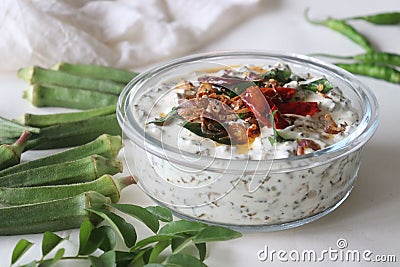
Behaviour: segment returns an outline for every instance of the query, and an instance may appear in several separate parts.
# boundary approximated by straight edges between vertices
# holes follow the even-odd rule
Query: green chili
[[[333,87],[332,83],[330,82],[325,78],[318,78],[320,79],[304,82],[300,82],[300,88],[313,91],[316,92],[321,92],[325,94],[329,92]]]
[[[400,72],[393,68],[387,66],[368,63],[356,63],[352,64],[342,63],[338,63],[334,64],[336,65],[354,74],[355,74],[372,77],[375,78],[385,80],[389,82],[400,84]]]
[[[400,24],[400,12],[389,12],[387,13],[374,14],[370,15],[353,17],[345,19],[346,20],[362,20],[378,25],[389,25]]]
[[[314,56],[331,57],[329,58],[345,59],[354,60],[365,63],[374,63],[383,64],[387,65],[400,66],[400,55],[398,54],[379,52],[367,52],[367,53],[355,55],[356,56],[339,56],[327,54],[311,54]]]
[[[323,21],[317,21],[311,20],[308,16],[308,10],[310,9],[306,9],[304,15],[306,20],[310,23],[317,25],[323,25],[335,31],[340,33],[348,38],[365,49],[367,51],[374,51],[374,50],[369,40],[350,25],[345,22],[346,21],[330,18],[329,18]]]
[[[273,79],[274,79],[279,82],[284,82],[286,83],[291,81],[290,78],[292,74],[291,70],[289,69],[280,69],[276,68],[269,70],[261,75],[261,76],[264,80]]]

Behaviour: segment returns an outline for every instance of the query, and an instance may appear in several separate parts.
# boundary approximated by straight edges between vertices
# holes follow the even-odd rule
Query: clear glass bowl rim
[[[327,163],[347,155],[355,151],[364,145],[374,134],[378,125],[379,119],[379,109],[377,100],[371,89],[362,83],[352,74],[334,65],[315,58],[299,54],[276,51],[242,50],[236,50],[232,51],[228,51],[201,53],[175,59],[149,69],[139,74],[128,83],[120,94],[117,105],[117,117],[120,125],[125,135],[138,146],[157,157],[172,161],[176,164],[184,165],[188,163],[179,161],[179,157],[174,156],[183,154],[178,149],[166,146],[156,139],[144,134],[144,128],[138,123],[126,117],[126,109],[130,107],[129,96],[134,88],[137,91],[142,88],[136,86],[146,80],[158,75],[164,71],[179,67],[190,62],[201,61],[215,59],[244,58],[247,57],[251,58],[258,57],[276,58],[276,62],[288,60],[293,61],[299,64],[309,65],[314,68],[326,71],[338,77],[349,84],[358,96],[363,96],[362,100],[364,106],[363,115],[357,127],[350,135],[338,142],[323,149],[310,153],[304,155],[278,159],[256,160],[233,160],[236,164],[237,168],[231,168],[228,172],[236,173],[238,171],[243,171],[242,166],[247,166],[251,171],[250,163],[254,162],[254,166],[267,165],[274,163],[280,163],[297,162],[296,167],[291,167],[279,170],[276,172],[285,172],[314,167]],[[187,152],[183,152],[186,157],[198,158],[196,154]],[[217,158],[212,161],[230,162],[232,159]],[[220,171],[218,168],[210,167],[208,171]],[[308,160],[318,156],[317,160]],[[205,160],[212,160],[208,157],[204,157]],[[222,171],[227,172],[226,169],[221,168]],[[163,148],[160,153],[161,145]],[[205,166],[200,164],[199,167]]]

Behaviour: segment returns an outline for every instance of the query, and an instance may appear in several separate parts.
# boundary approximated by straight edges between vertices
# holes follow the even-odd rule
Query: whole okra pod
[[[5,118],[0,116],[0,138],[3,139],[9,139],[16,138],[20,136],[22,132],[27,131],[34,134],[39,134],[40,132],[40,128],[33,127],[27,126]]]
[[[88,119],[99,116],[114,114],[116,111],[116,105],[111,105],[109,106],[103,107],[77,112],[60,113],[52,114],[38,114],[26,113],[20,117],[13,120],[22,124],[30,126],[39,127],[45,127],[63,123],[74,122],[80,121]]]
[[[0,170],[2,170],[18,164],[20,161],[21,155],[31,135],[31,133],[26,131],[24,131],[21,135],[19,139],[13,144],[11,145],[7,145],[5,144],[0,146]]]
[[[129,176],[121,178],[114,178],[110,175],[106,174],[93,181],[81,183],[77,183],[65,185],[43,186],[10,188],[0,187],[0,202],[5,204],[12,205],[30,204],[44,202],[64,198],[70,197],[89,191],[95,191],[110,198],[113,203],[119,202],[121,190],[127,186],[136,183],[133,177]]]
[[[32,67],[21,68],[18,72],[18,77],[23,79],[27,81],[31,84],[48,85],[52,85],[75,88],[78,88],[112,94],[119,95],[125,85],[109,81],[96,79],[74,75],[64,72],[49,69],[45,69],[37,66]]]
[[[113,136],[106,134],[102,134],[97,138],[90,142],[77,147],[66,150],[56,154],[50,155],[45,157],[30,161],[24,162],[12,167],[0,171],[0,177],[10,174],[13,174],[32,169],[36,168],[64,162],[71,161],[83,158],[92,155],[97,154],[104,157],[113,159],[117,156],[122,147],[122,140],[120,136]]]
[[[102,134],[121,135],[122,133],[115,114],[110,115],[95,117],[85,120],[60,124],[47,127],[41,128],[41,132],[36,139],[29,141],[28,144],[29,149],[48,149],[61,148],[81,145],[93,140]]]
[[[87,64],[73,64],[64,62],[60,62],[53,66],[51,69],[69,73],[75,75],[83,76],[98,79],[105,80],[109,80],[121,83],[126,84],[136,76],[138,75],[138,73],[132,72],[127,70],[104,66]]]
[[[100,217],[88,211],[87,209],[97,208],[104,209],[111,202],[110,199],[97,192],[90,191],[72,197],[46,202],[25,205],[6,207],[0,208],[0,235],[6,235],[29,234],[39,233],[47,231],[56,231],[77,228],[86,220],[90,220],[94,225],[101,221]]]
[[[92,181],[105,174],[113,175],[122,171],[123,166],[120,161],[112,159],[108,159],[98,155],[93,155],[84,158],[57,164],[49,165],[7,175],[0,177],[0,187],[22,187],[48,185],[68,184]]]
[[[116,105],[118,98],[116,95],[87,90],[76,88],[71,88],[55,86],[33,85],[23,92],[23,97],[37,107],[61,107],[79,109],[90,109],[112,105]]]

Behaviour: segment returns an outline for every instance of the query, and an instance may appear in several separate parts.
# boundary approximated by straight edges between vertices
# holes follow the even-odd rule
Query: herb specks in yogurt
[[[214,172],[204,168],[195,175],[188,171],[177,170],[163,160],[157,159],[160,164],[138,155],[138,165],[143,174],[153,178],[155,187],[148,187],[156,199],[161,193],[175,210],[189,216],[207,221],[237,224],[276,224],[298,220],[317,213],[335,205],[346,193],[353,179],[359,156],[358,152],[344,156],[335,161],[319,164],[310,168],[297,169],[297,158],[304,158],[314,164],[315,158],[302,156],[321,150],[337,143],[352,133],[359,123],[358,115],[340,89],[330,82],[328,78],[293,73],[288,66],[280,64],[276,66],[238,66],[210,71],[199,71],[169,80],[155,90],[149,89],[149,94],[159,93],[152,99],[165,98],[149,106],[145,94],[135,107],[148,117],[143,121],[146,132],[166,144],[189,154],[198,160],[226,159],[236,165],[236,160],[264,163],[268,159],[283,159],[283,166],[296,171],[270,173],[266,178],[264,174],[247,175],[243,173],[228,175]],[[186,186],[190,188],[207,188],[207,193],[177,194],[178,188],[166,190],[160,186],[157,192],[157,183],[167,177],[169,183],[181,188]],[[256,192],[248,192],[253,178],[261,182]],[[193,199],[202,200],[189,208],[178,206],[183,203],[189,206]],[[231,190],[225,196],[217,185]]]

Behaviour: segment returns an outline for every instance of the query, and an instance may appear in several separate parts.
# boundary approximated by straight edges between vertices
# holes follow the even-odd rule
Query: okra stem
[[[70,122],[51,126],[43,128],[41,128],[41,133],[37,139],[33,140],[28,145],[30,149],[51,149],[81,145],[93,140],[102,134],[121,135],[122,133],[115,114],[110,115],[95,117],[85,120],[74,122]]]
[[[46,185],[68,184],[92,181],[105,174],[113,175],[122,171],[123,166],[121,162],[113,159],[108,159],[98,155],[93,155],[81,159],[50,165],[27,170],[17,173],[10,174],[0,177],[0,187],[22,187]]]
[[[64,185],[44,186],[26,187],[12,188],[0,187],[0,202],[10,205],[32,204],[70,197],[89,191],[95,191],[100,193],[105,196],[109,197],[114,204],[119,201],[121,192],[125,187],[135,183],[135,180],[131,176],[120,178],[114,178],[110,175],[106,174],[93,181],[87,182]]]
[[[22,163],[4,170],[0,171],[0,177],[10,174],[17,173],[36,168],[64,162],[76,160],[92,155],[97,154],[104,157],[113,159],[117,156],[122,147],[122,141],[120,136],[113,136],[106,134],[102,134],[97,138],[90,142],[74,148],[67,150],[58,153],[34,160]]]
[[[51,69],[69,73],[75,75],[84,76],[104,80],[109,80],[121,83],[126,84],[136,76],[138,75],[138,73],[132,72],[127,70],[104,66],[95,65],[87,64],[73,64],[64,62],[60,62],[53,66]]]
[[[80,121],[88,119],[99,116],[113,114],[116,112],[116,105],[109,105],[111,106],[102,107],[88,110],[79,112],[75,112],[52,114],[38,114],[26,113],[20,117],[14,120],[22,124],[37,127],[43,127],[50,126],[63,123]]]
[[[27,131],[24,131],[19,138],[14,144],[9,145],[5,144],[0,146],[0,170],[2,170],[18,164],[20,161],[21,155],[31,135],[31,133]]]
[[[101,221],[100,217],[86,210],[96,208],[104,209],[111,202],[109,198],[99,193],[90,191],[72,197],[46,202],[24,205],[0,208],[0,235],[6,235],[29,234],[39,233],[47,231],[56,231],[77,228],[86,220],[90,220],[94,225]]]
[[[27,81],[31,84],[48,85],[54,85],[74,88],[78,88],[112,94],[119,95],[122,90],[125,86],[118,83],[113,82],[104,80],[100,80],[87,77],[83,77],[59,71],[49,69],[45,69],[37,66],[22,68],[18,70],[18,77],[23,79]]]
[[[55,86],[32,85],[23,92],[23,97],[37,107],[61,107],[79,109],[90,109],[112,105],[116,105],[118,98],[116,95],[81,89],[75,88],[70,88]]]
[[[12,121],[0,116],[0,137],[3,139],[16,138],[20,136],[22,132],[27,131],[37,134],[41,132],[39,128],[23,125],[14,121]]]
[[[128,176],[124,177],[115,179],[117,188],[119,188],[119,191],[122,191],[122,189],[130,185],[138,183],[137,182],[137,178],[136,178],[133,176]]]

